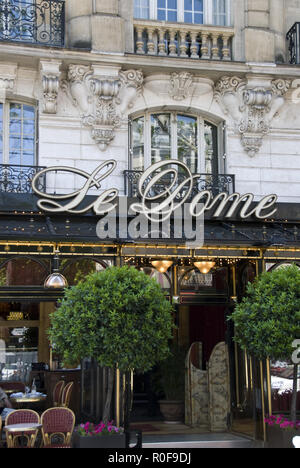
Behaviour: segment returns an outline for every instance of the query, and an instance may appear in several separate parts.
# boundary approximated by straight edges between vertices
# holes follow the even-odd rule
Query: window
[[[141,171],[153,164],[163,160],[176,159],[187,165],[193,173],[201,173],[212,174],[218,172],[218,127],[200,117],[174,112],[166,112],[160,113],[144,114],[132,120],[131,127],[131,156],[132,154],[131,167],[132,170]]]
[[[21,165],[27,165],[32,166],[36,164],[36,110],[34,106],[20,103],[5,102],[7,103],[0,103],[0,164]]]
[[[157,0],[157,19],[161,21],[177,22],[177,0]]]
[[[187,23],[196,24],[210,24],[214,25],[227,26],[231,25],[231,0],[135,0],[134,7],[134,16],[138,19],[149,19],[162,21]]]
[[[140,19],[149,19],[150,17],[150,12],[149,1],[151,0],[135,0],[134,7],[134,17]]]
[[[204,20],[204,9],[203,0],[184,0],[184,22],[186,23],[203,24]]]

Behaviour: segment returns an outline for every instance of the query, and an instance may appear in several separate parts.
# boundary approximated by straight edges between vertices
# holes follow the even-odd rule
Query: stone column
[[[247,25],[245,29],[245,57],[247,62],[275,62],[275,39],[274,34],[270,27],[270,5],[273,0],[248,0],[248,5],[246,13],[246,23]]]
[[[133,0],[66,0],[66,24],[67,46],[70,47],[91,49],[96,52],[103,53],[123,53],[126,51],[133,52],[133,27],[132,23],[133,11]]]
[[[275,61],[278,63],[286,63],[286,34],[288,31],[286,27],[286,23],[285,19],[286,13],[285,3],[281,0],[272,0],[270,3],[270,28],[274,31],[275,49]]]

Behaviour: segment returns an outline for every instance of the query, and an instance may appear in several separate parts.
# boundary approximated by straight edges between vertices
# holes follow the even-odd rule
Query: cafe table
[[[43,426],[39,423],[34,423],[26,422],[28,423],[15,424],[4,426],[4,430],[6,434],[8,448],[13,448],[14,446],[14,435],[19,434],[21,434],[21,437],[25,437],[27,432],[37,431]],[[28,443],[28,447],[33,448],[36,437],[31,437]]]
[[[33,409],[39,405],[45,402],[47,398],[47,395],[40,393],[26,393],[28,394],[20,393],[15,393],[10,396],[10,400],[12,404],[15,409],[26,408],[31,408],[32,405]]]

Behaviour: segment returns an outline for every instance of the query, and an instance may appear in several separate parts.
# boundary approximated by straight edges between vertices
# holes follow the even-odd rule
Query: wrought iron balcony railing
[[[34,176],[46,167],[34,166],[10,165],[0,164],[0,192],[13,193],[33,193],[31,183]],[[39,178],[38,187],[41,192],[46,192],[46,175],[44,175]]]
[[[135,40],[135,53],[141,55],[151,55],[197,59],[232,61],[232,39],[234,35],[234,29],[230,27],[215,26],[179,23],[171,23],[162,21],[134,20]]]
[[[0,0],[0,41],[8,41],[26,43],[49,46],[64,47],[65,25],[65,4],[64,0]]]
[[[296,22],[288,32],[287,35],[289,54],[289,63],[292,64],[300,64],[300,22]]]
[[[224,192],[232,195],[235,191],[235,175],[219,174],[214,175],[212,174],[197,174],[197,178],[195,179],[192,192],[190,196],[190,200],[198,193],[206,190],[210,191],[215,195]],[[124,170],[125,193],[128,197],[132,197],[134,198],[139,197],[138,185],[143,172],[144,171]],[[165,176],[153,186],[148,195],[152,197],[164,192],[166,189],[172,183],[171,176]],[[185,191],[188,187],[187,183],[179,195],[179,199],[185,195]],[[181,183],[186,177],[179,174],[178,177],[178,183]],[[150,180],[145,182],[146,186]]]

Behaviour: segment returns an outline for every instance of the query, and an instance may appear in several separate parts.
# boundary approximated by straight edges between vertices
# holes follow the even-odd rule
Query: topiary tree
[[[51,317],[51,327],[49,331],[50,341],[55,344],[56,351],[61,355],[64,362],[70,364],[77,362],[86,357],[94,358],[100,366],[109,368],[109,385],[103,419],[107,421],[109,417],[114,379],[114,370],[117,364],[120,371],[125,373],[134,370],[141,372],[149,371],[154,365],[167,357],[169,352],[168,340],[172,338],[173,323],[172,312],[172,307],[158,283],[133,267],[112,267],[100,272],[88,275],[84,281],[66,291],[58,309]]]
[[[297,266],[293,265],[261,274],[252,284],[248,283],[247,293],[240,304],[236,306],[235,310],[229,319],[233,320],[235,327],[235,341],[251,355],[261,360],[268,359],[280,359],[291,360],[294,352],[293,343],[300,335],[300,270]],[[297,381],[298,365],[294,362],[294,373],[293,394],[291,410],[291,419],[296,422],[297,402]]]

